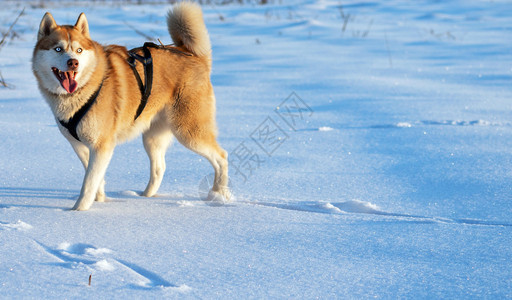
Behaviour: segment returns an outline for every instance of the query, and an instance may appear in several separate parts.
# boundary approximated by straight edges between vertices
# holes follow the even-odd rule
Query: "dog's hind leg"
[[[228,187],[228,167],[227,152],[219,146],[212,133],[211,138],[205,141],[193,142],[185,145],[191,150],[206,158],[210,163],[214,169],[215,175],[211,192],[208,197],[209,200],[224,202],[228,202],[231,198],[231,193]],[[216,193],[221,195],[224,199],[218,197]]]
[[[87,171],[89,160],[89,148],[82,143],[75,140],[75,139],[71,137],[67,139],[69,140],[71,145],[84,167],[85,171]],[[106,198],[104,188],[105,184],[105,180],[103,179],[99,186],[98,191],[96,195],[95,201],[100,202],[104,202]]]
[[[231,193],[228,187],[228,163],[227,152],[219,146],[215,139],[209,143],[201,145],[193,150],[197,153],[208,159],[214,169],[215,173],[214,182],[211,191],[215,193],[209,195],[209,200],[217,200],[229,202],[231,199]],[[214,194],[216,193],[220,194],[224,199],[217,199],[217,195]]]
[[[214,182],[211,191],[214,193],[209,195],[210,200],[219,200],[222,202],[230,200],[231,196],[228,186],[228,167],[227,152],[219,146],[216,140],[216,136],[215,127],[211,125],[213,123],[201,124],[199,122],[195,123],[189,119],[188,121],[180,126],[174,126],[174,133],[176,137],[184,146],[202,156],[206,158],[211,164],[215,172]],[[217,193],[223,196],[225,199],[214,199],[218,196],[214,194]]]
[[[150,179],[144,192],[143,191],[143,196],[148,197],[154,196],[160,187],[166,167],[165,157],[166,151],[171,143],[173,136],[172,132],[168,126],[162,121],[158,122],[153,123],[148,131],[143,134],[143,143],[150,160]]]

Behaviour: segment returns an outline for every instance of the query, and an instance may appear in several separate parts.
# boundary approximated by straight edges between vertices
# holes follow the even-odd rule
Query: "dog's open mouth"
[[[64,72],[55,67],[52,67],[52,70],[56,77],[60,82],[62,87],[69,93],[73,93],[77,88],[78,85],[75,79],[77,72],[72,71],[68,71]]]

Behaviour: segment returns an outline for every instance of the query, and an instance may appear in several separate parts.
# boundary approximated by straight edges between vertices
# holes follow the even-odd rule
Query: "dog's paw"
[[[92,198],[91,201],[84,201],[79,199],[71,209],[73,211],[85,211],[89,210],[93,203]]]
[[[223,189],[222,193],[224,198],[226,199],[227,203],[233,202],[235,199],[231,192],[229,188],[224,188],[226,189]]]
[[[95,201],[98,202],[105,202],[106,198],[106,195],[103,193],[98,193],[96,196]]]
[[[155,196],[156,193],[150,191],[149,192],[147,188],[145,191],[139,194],[137,195],[139,196],[146,197],[150,198],[148,197],[151,197]]]
[[[233,198],[230,191],[226,190],[222,191],[222,193],[211,190],[210,190],[206,199],[204,200],[209,204],[215,206],[221,206],[226,204],[231,203]]]
[[[86,211],[90,208],[88,208],[81,206],[77,206],[75,205],[74,207],[69,210],[74,211]]]

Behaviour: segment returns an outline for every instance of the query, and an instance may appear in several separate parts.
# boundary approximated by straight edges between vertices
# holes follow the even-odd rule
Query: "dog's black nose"
[[[69,70],[75,71],[77,70],[79,65],[79,61],[76,59],[69,59],[67,62],[67,63]]]

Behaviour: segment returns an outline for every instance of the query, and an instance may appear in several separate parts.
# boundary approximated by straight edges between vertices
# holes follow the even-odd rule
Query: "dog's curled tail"
[[[190,2],[180,2],[182,3],[175,4],[168,14],[167,19],[168,30],[176,46],[182,46],[197,56],[211,58],[211,46],[209,36],[204,22],[201,8],[198,4]]]

